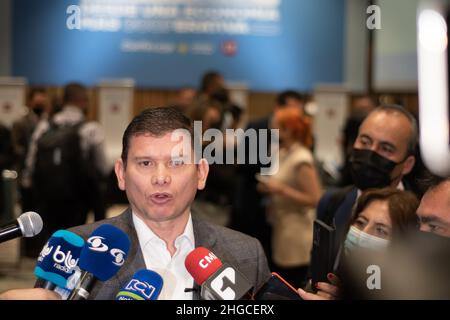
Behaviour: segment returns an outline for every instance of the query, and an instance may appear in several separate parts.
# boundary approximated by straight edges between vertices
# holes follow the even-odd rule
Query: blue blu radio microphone
[[[71,300],[84,300],[88,299],[89,295],[97,280],[106,281],[113,277],[117,273],[124,263],[130,246],[130,242],[128,236],[121,230],[109,224],[104,224],[94,230],[89,237],[81,251],[79,266],[82,271],[78,284],[72,292],[68,299]]]
[[[84,240],[79,236],[71,232],[64,230],[59,230],[52,235],[43,248],[38,258],[34,273],[38,279],[35,285],[35,287],[53,290],[57,287],[64,288],[66,287],[67,279],[74,273],[79,261],[81,251],[84,245]]]
[[[136,272],[134,275],[119,292],[116,296],[116,300],[156,300],[161,292],[163,285],[163,280],[161,276],[157,273],[150,270],[144,269]]]

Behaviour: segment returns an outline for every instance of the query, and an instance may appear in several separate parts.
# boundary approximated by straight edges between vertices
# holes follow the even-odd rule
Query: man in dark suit
[[[354,185],[340,189],[330,190],[322,196],[317,209],[317,218],[331,225],[334,221],[336,228],[336,242],[339,244],[346,230],[351,217],[353,206],[362,191],[371,188],[380,188],[389,186],[401,189],[409,189],[403,178],[410,173],[414,167],[416,162],[415,158],[418,136],[417,124],[415,118],[403,107],[396,105],[382,105],[373,110],[365,119],[361,125],[350,158],[350,169]]]
[[[93,230],[103,223],[111,224],[121,229],[129,236],[131,245],[127,260],[115,277],[103,283],[97,283],[89,298],[96,299],[113,299],[121,287],[140,269],[151,269],[161,274],[165,283],[159,299],[199,299],[198,288],[184,266],[185,256],[196,247],[201,246],[208,248],[220,259],[233,265],[246,276],[255,289],[259,288],[270,276],[266,258],[258,240],[238,232],[195,219],[191,215],[190,207],[197,191],[205,187],[209,169],[207,161],[196,156],[193,149],[194,136],[190,121],[179,111],[173,108],[153,108],[144,111],[134,118],[124,133],[122,155],[115,165],[119,188],[125,190],[131,207],[117,217],[97,222],[93,224],[73,228],[72,231],[87,239]],[[187,141],[183,139],[188,139],[190,148],[174,153],[177,147]],[[185,133],[176,139],[174,133],[183,128]],[[185,292],[185,288],[194,288],[194,292]]]

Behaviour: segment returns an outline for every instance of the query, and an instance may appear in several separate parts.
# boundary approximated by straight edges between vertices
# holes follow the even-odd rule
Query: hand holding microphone
[[[36,288],[32,289],[14,289],[6,291],[0,294],[0,300],[61,300],[61,297],[55,292],[48,290],[40,288]]]

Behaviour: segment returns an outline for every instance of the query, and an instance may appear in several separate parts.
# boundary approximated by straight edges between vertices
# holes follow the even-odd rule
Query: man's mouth
[[[151,193],[150,199],[152,202],[159,205],[164,204],[165,204],[173,199],[172,195],[168,193],[153,193],[152,195]]]

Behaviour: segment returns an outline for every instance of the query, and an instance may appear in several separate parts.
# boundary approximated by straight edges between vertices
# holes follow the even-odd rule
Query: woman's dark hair
[[[416,229],[418,220],[416,215],[416,211],[419,205],[419,201],[413,193],[396,189],[391,187],[380,189],[370,189],[362,193],[358,199],[354,209],[350,225],[354,223],[360,214],[368,205],[374,201],[387,201],[389,211],[389,215],[392,222],[392,237],[395,238],[401,237],[413,229]]]

